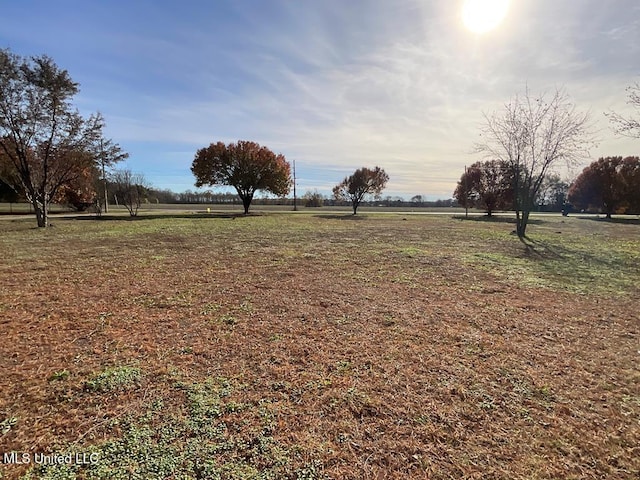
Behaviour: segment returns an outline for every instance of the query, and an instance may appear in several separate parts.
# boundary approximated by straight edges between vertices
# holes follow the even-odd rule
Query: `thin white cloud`
[[[327,2],[237,2],[189,5],[180,10],[153,4],[153,22],[133,28],[149,12],[138,6],[111,36],[109,22],[90,22],[90,8],[73,21],[85,21],[79,32],[95,31],[95,35],[78,38],[84,55],[73,63],[73,51],[68,50],[74,32],[55,22],[42,23],[41,47],[30,53],[48,52],[83,85],[79,101],[82,111],[101,110],[108,120],[108,134],[131,150],[130,166],[136,170],[149,169],[159,186],[180,189],[193,181],[188,171],[196,149],[215,141],[255,140],[297,161],[303,189],[327,188],[358,167],[380,165],[390,173],[389,194],[450,196],[464,166],[479,159],[469,153],[476,138],[483,111],[494,111],[528,85],[532,93],[564,87],[582,110],[590,109],[604,137],[594,156],[638,153],[638,141],[615,138],[602,111],[626,109],[624,89],[640,72],[633,60],[640,55],[639,5],[634,0],[551,2],[513,0],[504,25],[481,37],[465,30],[459,18],[460,2],[425,2],[420,0]],[[28,38],[5,25],[0,27],[0,42],[10,35],[20,44]],[[129,4],[115,2],[114,12],[102,8],[102,16],[126,14]],[[67,35],[60,46],[50,42],[63,32]]]

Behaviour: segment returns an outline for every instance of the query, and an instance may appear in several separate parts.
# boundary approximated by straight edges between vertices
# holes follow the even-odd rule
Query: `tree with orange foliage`
[[[248,214],[251,203],[256,191],[261,190],[283,197],[289,193],[291,185],[290,166],[282,154],[276,154],[267,148],[251,141],[239,141],[226,145],[222,142],[212,143],[207,147],[197,150],[191,169],[196,179],[196,188],[206,185],[213,186],[229,186],[234,188],[242,201],[245,214]]]
[[[99,177],[98,168],[94,165],[88,165],[78,171],[74,177],[60,187],[53,201],[55,203],[68,205],[78,211],[85,211],[92,206],[97,206],[98,195],[97,194]]]
[[[625,157],[618,156],[601,158],[587,166],[573,183],[568,192],[568,198],[571,204],[580,209],[594,209],[606,214],[607,219],[614,213],[628,213],[640,211],[640,157]]]

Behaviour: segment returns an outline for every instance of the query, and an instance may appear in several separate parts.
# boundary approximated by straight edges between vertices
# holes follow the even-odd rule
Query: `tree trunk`
[[[359,203],[355,201],[353,201],[352,204],[353,211],[353,215],[356,215],[357,213],[357,209],[359,205]]]
[[[104,212],[107,213],[108,213],[108,190],[107,181],[105,177],[104,180]],[[104,167],[103,169],[103,176],[104,174]]]
[[[518,237],[522,239],[526,238],[526,229],[528,224],[529,212],[527,211],[523,211],[517,220],[517,225],[516,229]]]
[[[29,203],[31,213],[31,207],[33,207],[33,212],[35,213],[38,227],[48,227],[48,209],[49,205],[47,200],[48,198],[44,192],[29,188],[26,192],[27,199]]]
[[[36,217],[37,221],[37,226],[41,228],[48,226],[48,218],[47,205],[41,205],[38,201],[33,201],[32,203]]]
[[[43,224],[40,226],[45,227],[49,227],[48,212],[49,205],[46,203],[45,203],[42,208],[42,212]]]
[[[249,208],[252,200],[252,196],[251,195],[247,195],[242,197],[242,201],[244,209],[244,213],[246,216],[249,212]]]

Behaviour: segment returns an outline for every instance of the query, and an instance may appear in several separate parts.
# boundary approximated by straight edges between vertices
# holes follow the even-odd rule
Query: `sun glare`
[[[462,19],[465,26],[471,31],[479,34],[489,32],[498,26],[506,16],[509,5],[509,0],[465,0],[462,9]]]

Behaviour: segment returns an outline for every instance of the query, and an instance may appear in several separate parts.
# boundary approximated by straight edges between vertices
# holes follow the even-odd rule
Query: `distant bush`
[[[322,207],[324,203],[324,197],[316,190],[312,191],[307,191],[303,197],[305,207]]]

